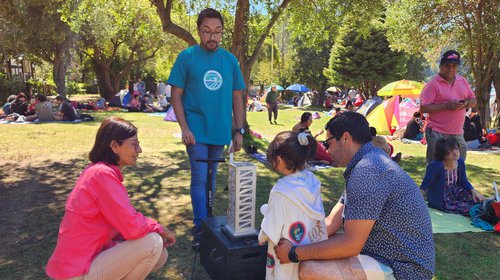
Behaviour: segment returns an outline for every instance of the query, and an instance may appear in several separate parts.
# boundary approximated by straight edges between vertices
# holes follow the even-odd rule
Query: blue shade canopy
[[[285,90],[282,86],[278,85],[270,85],[267,90],[267,91],[271,91],[271,87],[274,86],[276,86],[277,91],[283,91]]]
[[[308,92],[310,91],[305,85],[301,84],[293,84],[286,88],[287,90],[299,92]]]

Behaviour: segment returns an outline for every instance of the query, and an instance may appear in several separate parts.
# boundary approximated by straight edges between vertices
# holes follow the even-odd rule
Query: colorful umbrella
[[[272,86],[275,86],[278,92],[279,91],[283,91],[285,90],[282,86],[278,85],[272,85],[268,87],[267,91],[271,91]]]
[[[335,86],[334,86],[327,88],[327,91],[332,92],[339,92],[343,91],[339,88]]]
[[[305,85],[301,84],[293,84],[286,88],[286,90],[287,90],[298,92],[308,92],[310,91]]]
[[[406,97],[418,98],[425,84],[419,82],[408,80],[401,80],[399,81],[393,82],[385,86],[378,91],[378,96],[391,96],[400,95]]]

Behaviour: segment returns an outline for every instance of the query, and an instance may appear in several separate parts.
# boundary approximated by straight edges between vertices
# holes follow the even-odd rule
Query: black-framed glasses
[[[223,32],[221,31],[212,32],[208,31],[201,31],[202,34],[207,37],[210,38],[213,36],[215,38],[220,38],[222,36]]]
[[[325,148],[327,151],[329,147],[329,143],[328,142],[336,137],[334,136],[331,137],[326,139],[327,140],[321,141],[321,142]]]

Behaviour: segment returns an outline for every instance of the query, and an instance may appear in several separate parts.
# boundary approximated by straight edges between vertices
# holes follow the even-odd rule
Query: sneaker
[[[191,241],[192,248],[194,251],[198,250],[201,242],[201,238],[202,234],[201,228],[194,226],[193,227],[191,230],[191,232],[193,236],[192,243]]]
[[[271,121],[269,121],[272,126],[273,124],[273,122]]]
[[[277,125],[278,125],[278,124],[276,120],[274,120],[274,124]]]

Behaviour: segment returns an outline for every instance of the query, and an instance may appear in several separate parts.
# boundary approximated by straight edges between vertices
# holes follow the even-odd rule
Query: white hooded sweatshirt
[[[308,169],[280,178],[272,188],[267,207],[262,208],[264,216],[261,226],[261,230],[258,241],[262,243],[268,241],[268,253],[266,267],[266,279],[298,279],[298,264],[293,263],[285,264],[281,264],[276,258],[273,247],[278,243],[281,238],[287,239],[293,244],[297,246],[316,242],[327,239],[327,233],[324,220],[325,214],[320,189],[321,183]]]

